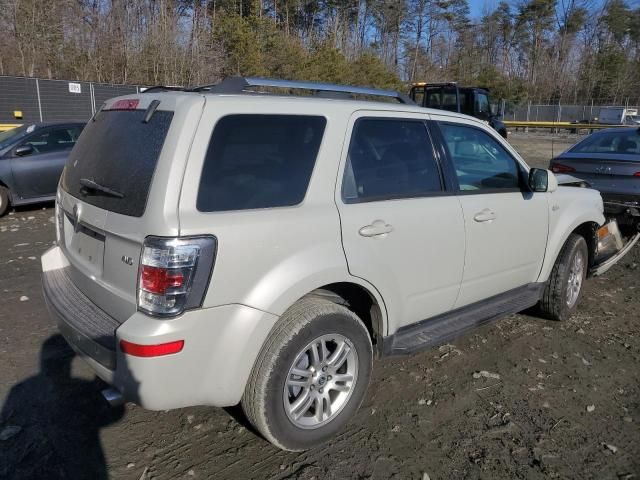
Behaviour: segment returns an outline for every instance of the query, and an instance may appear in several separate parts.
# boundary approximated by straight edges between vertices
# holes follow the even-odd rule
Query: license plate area
[[[79,264],[96,277],[101,277],[103,268],[105,237],[104,235],[81,223],[77,223],[67,214],[65,214],[63,230],[66,250],[73,260]]]

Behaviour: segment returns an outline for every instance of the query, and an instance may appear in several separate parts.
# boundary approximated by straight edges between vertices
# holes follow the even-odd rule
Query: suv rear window
[[[207,152],[200,183],[197,200],[197,210],[206,212],[253,209],[298,205],[304,199],[326,124],[325,117],[290,115],[260,115],[244,114],[226,116],[219,121],[214,130]]]
[[[61,182],[62,188],[72,195],[100,208],[121,214],[137,217],[142,216],[145,210],[152,177],[169,128],[173,117],[173,112],[156,111],[148,123],[144,123],[145,110],[107,110],[99,113],[94,121],[89,122],[74,147],[67,162]],[[102,194],[97,190],[91,190],[89,195],[82,184],[86,179],[121,194],[121,198],[111,195]]]

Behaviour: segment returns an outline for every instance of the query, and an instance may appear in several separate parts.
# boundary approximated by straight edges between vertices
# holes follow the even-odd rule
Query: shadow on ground
[[[98,379],[90,381],[71,377],[71,363],[75,355],[60,335],[53,335],[43,343],[40,353],[40,372],[13,386],[2,409],[0,417],[1,458],[0,467],[0,477],[20,479],[55,479],[59,478],[76,479],[89,478],[99,480],[108,478],[105,458],[99,436],[100,429],[121,419],[124,414],[124,407],[110,408],[99,393],[104,384]]]

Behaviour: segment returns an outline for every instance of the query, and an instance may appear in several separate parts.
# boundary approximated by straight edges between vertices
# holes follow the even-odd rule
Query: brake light
[[[123,99],[115,102],[106,110],[135,110],[139,103],[140,99]]]
[[[184,341],[182,340],[153,345],[144,345],[132,343],[121,339],[120,344],[121,351],[126,354],[139,357],[154,357],[178,353],[184,348]]]
[[[165,269],[142,265],[140,278],[141,282],[141,288],[146,291],[155,294],[163,295],[173,288],[179,288],[184,286],[185,278],[181,271],[173,271]]]
[[[635,173],[632,175],[635,177],[640,177],[640,171]]]
[[[194,237],[174,238],[146,237],[140,260],[138,283],[138,309],[148,314],[159,316],[175,316],[187,309],[200,307],[207,289],[213,265],[217,243],[215,237]]]
[[[557,173],[565,173],[576,172],[575,168],[559,163],[552,163],[551,168],[552,172]]]

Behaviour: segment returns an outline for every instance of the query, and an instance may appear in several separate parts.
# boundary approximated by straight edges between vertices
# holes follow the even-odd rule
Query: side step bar
[[[541,297],[545,287],[545,283],[532,283],[435,317],[401,328],[394,334],[384,339],[383,348],[383,355],[401,355],[410,354],[445,343],[459,336],[469,330],[511,314],[517,313],[537,304]]]

